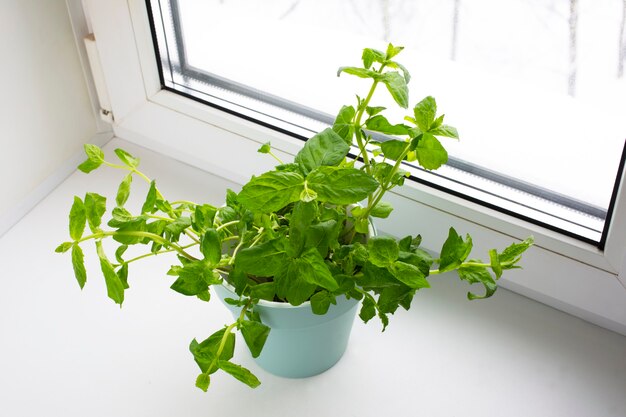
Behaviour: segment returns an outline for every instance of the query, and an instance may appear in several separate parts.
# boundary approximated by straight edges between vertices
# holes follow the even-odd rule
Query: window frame
[[[117,136],[242,184],[252,176],[272,167],[273,162],[255,153],[260,144],[269,141],[286,158],[296,155],[303,142],[280,132],[261,126],[162,89],[144,0],[82,0],[95,38],[114,117],[113,130]],[[523,271],[501,279],[502,286],[618,332],[626,334],[626,204],[626,181],[622,172],[621,184],[611,216],[604,251],[595,246],[417,183],[408,184],[392,193],[391,201],[396,208],[394,219],[377,222],[378,228],[384,232],[397,235],[406,234],[406,225],[420,218],[425,226],[420,232],[431,249],[438,250],[447,232],[434,224],[450,225],[474,237],[476,253],[486,253],[484,242],[497,246],[506,246],[513,239],[523,239],[529,235],[535,236],[536,244],[527,257]],[[235,159],[222,155],[238,155]],[[67,0],[69,4],[80,0]]]

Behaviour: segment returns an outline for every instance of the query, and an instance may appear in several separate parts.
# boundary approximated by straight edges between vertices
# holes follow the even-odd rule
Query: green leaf
[[[124,298],[124,285],[123,283],[106,257],[102,248],[101,242],[96,242],[98,257],[99,255],[101,269],[104,276],[107,290],[107,295],[116,303],[122,305]]]
[[[432,135],[437,136],[442,136],[457,139],[459,139],[459,135],[457,129],[451,126],[447,125],[442,125],[438,127],[429,131]]]
[[[270,332],[270,328],[262,323],[254,321],[245,320],[240,322],[240,330],[249,349],[253,357],[255,358],[259,356]]]
[[[97,146],[92,144],[85,144],[84,146],[84,150],[89,160],[95,163],[97,163],[101,164],[104,160],[104,154],[102,150]]]
[[[144,203],[141,210],[141,213],[151,213],[155,211],[156,197],[156,187],[155,182],[153,179],[150,184],[150,187],[148,192]]]
[[[399,255],[399,248],[395,239],[391,237],[383,236],[369,238],[367,246],[369,253],[369,261],[376,266],[383,267],[390,266],[395,261],[396,261]]]
[[[398,140],[389,140],[381,143],[381,148],[383,153],[386,158],[393,160],[397,160],[403,157],[403,155],[409,144],[407,142]]]
[[[529,247],[533,245],[534,240],[531,236],[525,240],[519,243],[515,243],[504,249],[502,253],[499,256],[500,263],[507,264],[513,264],[517,262],[521,256]],[[508,269],[506,266],[504,269]]]
[[[497,286],[493,278],[486,268],[481,266],[474,266],[462,265],[457,271],[460,278],[470,283],[482,283],[486,291],[484,296],[478,296],[468,291],[467,297],[471,300],[476,299],[489,298],[495,293]]]
[[[210,384],[210,375],[205,373],[202,373],[198,375],[195,386],[201,389],[206,393]]]
[[[395,261],[389,269],[396,278],[397,279],[408,287],[416,289],[430,287],[429,283],[426,279],[422,271],[417,266],[399,261]]]
[[[66,252],[70,249],[71,249],[74,244],[73,242],[64,242],[58,246],[57,247],[55,250],[56,253],[62,253]]]
[[[223,348],[219,358],[216,358],[219,347],[224,338],[226,327],[216,332],[200,343],[198,343],[194,338],[190,344],[189,349],[202,372],[208,374],[214,373],[218,369],[217,364],[218,359],[226,361],[231,359],[234,355],[235,341],[235,335],[232,333],[228,333],[225,338]]]
[[[393,61],[389,61],[387,64],[388,67],[393,68],[397,68],[401,70],[406,83],[408,84],[411,80],[411,76],[407,68],[401,64],[397,62]]]
[[[340,67],[337,72],[337,76],[340,76],[342,72],[362,78],[366,78],[379,79],[381,78],[380,74],[375,71],[363,68],[353,67]]]
[[[305,173],[305,174],[321,166],[335,166],[344,160],[351,146],[332,129],[328,128],[314,136],[307,141],[295,158],[295,162],[299,164]]]
[[[266,282],[264,283],[258,284],[250,287],[250,298],[258,299],[262,299],[270,301],[273,301],[276,293],[275,288],[275,282]]]
[[[116,197],[116,205],[122,208],[128,199],[130,192],[132,180],[132,173],[128,173],[119,185]]]
[[[398,46],[394,46],[390,43],[389,43],[386,51],[386,55],[385,60],[389,60],[393,58],[401,52],[404,48],[405,47]]]
[[[207,204],[197,205],[194,210],[194,215],[192,218],[192,225],[195,231],[202,232],[209,228],[213,227],[214,219],[217,212],[216,208],[212,206]]]
[[[361,201],[376,190],[379,185],[377,181],[369,175],[362,171],[354,168],[344,168],[324,166],[313,171],[306,177],[310,188],[317,192],[319,201],[342,205],[351,204]]]
[[[89,159],[87,159],[79,165],[78,166],[77,168],[81,171],[85,173],[88,173],[98,168],[103,163],[101,162],[95,162]]]
[[[399,306],[403,306],[406,309],[410,308],[410,304],[415,291],[415,290],[407,286],[401,285],[399,286],[395,286],[387,287],[382,290],[378,299],[377,305],[380,317],[385,328],[388,324],[388,321],[384,314],[389,313],[393,314]]]
[[[392,125],[384,116],[380,115],[376,115],[366,120],[366,128],[370,130],[379,132],[391,135],[404,135],[408,134],[409,127],[402,124]]]
[[[369,48],[365,48],[363,51],[362,56],[363,63],[365,68],[369,69],[374,62],[383,63],[386,59],[385,53],[378,50]]]
[[[342,230],[342,224],[336,221],[331,219],[310,226],[305,232],[305,247],[315,247],[324,259],[328,254],[329,249],[336,249],[338,246],[339,236]]]
[[[310,283],[315,284],[330,291],[335,291],[338,287],[338,285],[325,263],[324,260],[319,253],[316,248],[309,248],[298,258],[293,261],[299,264],[298,264],[303,279]]]
[[[283,266],[289,261],[286,252],[286,242],[282,239],[275,239],[256,246],[240,250],[235,257],[235,265],[241,271],[253,275],[267,277],[276,275]]]
[[[240,365],[235,364],[231,362],[223,361],[219,360],[218,363],[219,368],[226,372],[240,381],[244,383],[252,388],[256,388],[261,384],[257,377],[248,370]]]
[[[191,217],[182,216],[184,217],[179,217],[173,222],[168,223],[163,230],[167,233],[168,238],[173,242],[179,241],[181,235],[187,228],[191,226]]]
[[[169,287],[173,290],[187,296],[194,296],[202,293],[208,290],[209,285],[216,285],[221,283],[221,280],[217,274],[213,271],[212,267],[205,262],[201,261],[194,261],[186,264],[178,270],[178,279]]]
[[[496,277],[496,280],[500,278],[502,274],[502,265],[501,265],[497,251],[495,249],[491,249],[490,251],[489,249],[490,263],[491,267]]]
[[[425,133],[419,141],[415,150],[416,152],[417,159],[420,165],[426,169],[431,170],[437,169],[442,165],[446,163],[448,159],[448,154],[446,150],[436,138],[429,133]]]
[[[367,106],[366,109],[367,114],[371,117],[372,116],[374,116],[379,113],[385,110],[387,108],[378,106],[377,107],[373,107]]]
[[[124,150],[119,148],[114,150],[115,153],[122,162],[127,166],[131,168],[135,168],[138,167],[140,161],[139,158],[134,157],[130,154]]]
[[[289,237],[290,248],[292,251],[289,255],[298,256],[304,248],[306,238],[305,234],[318,214],[317,204],[310,202],[302,202],[302,201],[294,204],[290,220]]]
[[[336,304],[335,296],[327,291],[321,291],[314,294],[311,298],[311,305],[313,313],[319,315],[323,315],[327,313],[329,309],[331,304]]]
[[[95,233],[98,229],[101,223],[102,217],[106,210],[106,198],[96,193],[86,193],[84,203],[87,220],[91,231]]]
[[[382,81],[386,86],[393,98],[400,107],[404,108],[408,108],[408,89],[405,78],[395,71],[391,71],[384,74],[382,78]]]
[[[211,267],[214,267],[220,262],[221,258],[222,243],[218,233],[215,229],[208,229],[202,237],[200,245],[200,249],[205,258],[205,261],[207,261]]]
[[[75,240],[79,240],[82,236],[85,228],[86,222],[86,211],[83,202],[79,197],[75,196],[73,204],[70,210],[69,219],[69,233],[71,238]]]
[[[366,323],[374,317],[376,316],[376,312],[375,303],[370,297],[365,297],[363,300],[361,309],[359,313],[359,317]]]
[[[393,210],[393,206],[390,203],[386,202],[379,202],[374,206],[370,212],[371,217],[382,218],[387,218]]]
[[[270,171],[257,177],[253,177],[243,188],[239,194],[238,199],[240,203],[251,211],[258,212],[268,213],[277,211],[289,204],[299,200],[301,191],[304,189],[304,179],[302,175],[298,173],[289,171]]]
[[[267,154],[271,152],[271,143],[269,142],[267,142],[261,146],[257,151],[257,152],[265,154]]]
[[[276,293],[279,298],[286,300],[291,304],[296,306],[301,304],[308,300],[315,292],[317,285],[309,282],[302,277],[302,269],[307,268],[305,261],[289,259],[291,260],[284,264],[278,273],[274,276],[274,280],[276,288]],[[309,267],[308,270],[313,269]]]
[[[428,132],[435,119],[436,115],[437,108],[435,99],[431,96],[428,96],[421,101],[414,107],[414,111],[415,121],[418,127],[424,132]]]
[[[72,246],[72,264],[75,276],[78,282],[81,289],[83,288],[86,282],[86,271],[84,263],[84,257],[83,252],[79,245],[77,244]]]
[[[354,125],[352,121],[356,114],[356,111],[353,106],[343,106],[340,110],[335,120],[332,128],[334,132],[338,134],[348,145],[352,145],[352,140],[354,133]]]
[[[444,243],[440,252],[439,271],[443,272],[455,269],[461,265],[470,254],[472,247],[472,242],[471,238],[468,234],[465,241],[458,235],[454,228],[450,228],[448,237]]]

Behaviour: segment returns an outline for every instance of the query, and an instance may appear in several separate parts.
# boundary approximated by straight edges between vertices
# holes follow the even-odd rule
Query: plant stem
[[[220,231],[222,229],[232,225],[238,224],[241,221],[239,220],[235,220],[222,224],[216,228],[216,231]]]

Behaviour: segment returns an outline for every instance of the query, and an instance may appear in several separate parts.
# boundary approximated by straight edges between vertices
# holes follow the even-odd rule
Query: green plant
[[[239,330],[254,358],[260,354],[270,330],[261,321],[253,306],[261,299],[287,302],[298,306],[309,299],[314,313],[325,314],[338,297],[350,297],[362,300],[359,316],[365,323],[377,315],[385,330],[390,316],[400,307],[408,310],[417,290],[429,287],[428,276],[456,270],[461,280],[484,285],[484,296],[468,292],[468,299],[491,297],[496,289],[496,282],[504,270],[516,268],[522,254],[532,243],[532,239],[513,244],[502,251],[489,250],[489,262],[468,258],[473,244],[470,235],[463,238],[451,227],[437,260],[421,248],[421,236],[407,236],[399,240],[385,236],[368,236],[370,217],[387,218],[393,209],[384,199],[385,192],[403,184],[407,174],[402,168],[402,161],[416,161],[427,170],[436,169],[447,161],[447,153],[437,137],[458,138],[457,129],[445,124],[443,115],[438,116],[435,98],[427,97],[416,105],[405,123],[393,124],[383,115],[384,108],[369,105],[375,90],[383,84],[397,105],[407,109],[409,72],[393,59],[403,48],[389,45],[385,52],[369,49],[363,51],[363,67],[342,67],[338,72],[372,80],[365,98],[357,97],[356,106],[344,106],[339,112],[334,125],[309,139],[292,163],[279,162],[275,169],[252,178],[238,194],[229,189],[224,206],[218,207],[186,201],[169,201],[146,175],[138,170],[139,160],[121,149],[114,150],[121,164],[105,161],[103,150],[93,145],[85,145],[87,159],[78,168],[86,174],[103,165],[127,172],[119,186],[106,231],[101,224],[106,210],[106,197],[88,192],[83,199],[75,196],[69,217],[70,241],[60,244],[56,252],[70,251],[75,275],[81,289],[87,280],[81,244],[94,240],[109,298],[121,305],[127,288],[129,264],[158,254],[173,253],[179,261],[167,273],[176,278],[170,288],[176,292],[210,301],[209,287],[227,281],[240,297],[226,301],[243,308],[235,322],[219,330],[202,342],[191,341],[190,349],[201,370],[195,384],[204,391],[208,388],[211,374],[220,369],[254,388],[261,383],[250,371],[232,362],[235,342],[234,330]],[[125,207],[134,177],[145,179],[150,186],[140,213],[132,214]],[[119,243],[113,261],[104,252],[102,241],[108,237]],[[129,245],[147,246],[150,250],[132,258],[125,257]],[[380,142],[373,140],[371,132],[393,135],[393,139]],[[357,147],[357,158],[347,158],[352,145]],[[268,143],[258,150],[274,156]]]

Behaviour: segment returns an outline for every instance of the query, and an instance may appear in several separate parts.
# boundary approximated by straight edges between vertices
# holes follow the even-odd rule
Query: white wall
[[[83,144],[93,138],[97,128],[66,5],[65,0],[2,0],[0,4],[0,87],[2,92],[0,102],[0,220],[15,221],[19,211],[25,212],[29,207],[25,203],[39,187],[77,155]]]

